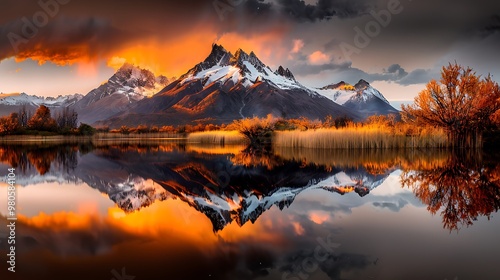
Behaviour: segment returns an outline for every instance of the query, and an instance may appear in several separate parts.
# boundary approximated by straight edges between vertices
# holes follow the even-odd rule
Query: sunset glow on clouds
[[[316,51],[309,55],[308,58],[309,62],[314,65],[319,65],[326,64],[329,62],[330,58],[329,56],[320,51]]]
[[[304,42],[302,40],[298,39],[294,40],[293,41],[293,47],[291,51],[292,54],[298,53],[304,46]]]
[[[25,26],[27,21],[33,23],[33,16],[46,10],[36,2],[25,0],[20,1],[6,0],[0,16],[0,92],[25,92],[32,94],[55,96],[62,94],[86,93],[103,81],[107,80],[120,63],[126,61],[170,77],[178,77],[208,56],[213,43],[221,44],[232,53],[241,48],[247,52],[254,51],[261,60],[272,68],[282,65],[290,69],[301,83],[317,87],[342,80],[353,83],[362,78],[372,83],[377,82],[391,91],[383,93],[389,100],[410,100],[419,92],[406,86],[416,85],[422,90],[424,82],[436,77],[441,67],[451,61],[467,63],[481,74],[500,75],[499,66],[490,63],[497,52],[491,46],[500,43],[500,35],[492,21],[497,17],[490,12],[498,9],[497,4],[483,0],[473,7],[476,13],[462,14],[460,8],[470,10],[468,1],[443,1],[433,4],[432,11],[448,11],[447,13],[429,13],[429,5],[419,2],[403,3],[403,13],[392,16],[390,23],[349,61],[344,61],[339,47],[341,43],[355,44],[356,37],[355,26],[363,30],[366,24],[374,18],[368,12],[384,9],[387,1],[325,1],[320,8],[311,2],[267,0],[263,1],[243,1],[222,11],[215,9],[211,1],[164,2],[144,1],[140,4],[124,1],[62,1],[54,11],[30,38],[25,38],[23,31],[34,31]],[[400,65],[403,75],[386,75],[385,69],[395,64]],[[37,83],[38,79],[47,81],[46,76],[51,77],[51,83]],[[449,12],[448,5],[455,5],[457,12]],[[425,13],[429,25],[420,20]],[[13,33],[24,37],[12,37]],[[13,44],[12,38],[19,38]],[[19,81],[34,81],[29,83]]]

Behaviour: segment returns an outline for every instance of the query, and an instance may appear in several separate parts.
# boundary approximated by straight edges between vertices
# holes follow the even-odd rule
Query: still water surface
[[[17,262],[15,274],[7,273],[5,228],[1,232],[1,279],[249,279],[450,279],[500,279],[500,218],[496,212],[500,207],[500,164],[496,153],[460,154],[434,150],[404,151],[342,151],[271,149],[256,151],[240,146],[198,146],[166,143],[159,145],[104,145],[0,146],[0,174],[6,175],[9,167],[16,167],[18,215],[17,228]],[[2,224],[7,223],[7,184],[0,183],[0,209]]]

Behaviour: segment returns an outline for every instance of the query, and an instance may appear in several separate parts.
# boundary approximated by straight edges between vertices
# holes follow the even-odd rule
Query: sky
[[[394,104],[411,101],[430,79],[439,79],[442,66],[455,62],[471,67],[480,75],[492,75],[494,80],[500,81],[500,2],[485,0],[445,0],[439,1],[417,0],[247,0],[145,1],[49,0],[1,0],[0,21],[0,93],[24,92],[44,96],[54,96],[78,93],[85,94],[105,81],[126,61],[170,77],[178,77],[208,56],[213,43],[221,44],[233,54],[239,47],[248,52],[252,51],[265,63],[273,69],[281,65],[289,69],[302,84],[313,87],[322,87],[342,80],[354,84],[360,79],[366,80],[379,90]]]

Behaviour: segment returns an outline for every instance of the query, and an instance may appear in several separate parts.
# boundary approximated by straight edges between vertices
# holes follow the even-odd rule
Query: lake
[[[495,151],[468,153],[463,151],[423,150],[323,150],[268,147],[256,150],[242,146],[216,146],[166,142],[161,144],[116,144],[0,145],[0,174],[5,178],[0,185],[0,212],[3,223],[8,224],[6,176],[10,167],[15,167],[17,199],[16,244],[16,274],[7,271],[8,233],[4,225],[1,230],[2,279],[270,279],[311,280],[330,279],[500,279],[500,245],[498,241],[500,228],[500,162]]]

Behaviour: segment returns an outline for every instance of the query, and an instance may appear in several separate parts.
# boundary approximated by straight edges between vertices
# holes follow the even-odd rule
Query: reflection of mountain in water
[[[322,182],[323,186],[321,188],[331,192],[335,192],[343,195],[351,192],[355,192],[362,197],[368,194],[372,190],[381,185],[389,175],[396,168],[391,168],[387,170],[382,174],[372,174],[362,167],[356,169],[352,168],[349,168],[334,175],[324,182]]]
[[[39,168],[30,168],[36,160],[29,160],[19,176],[18,182],[23,185],[40,183],[50,181],[84,183],[106,194],[126,212],[131,212],[169,198],[178,198],[204,214],[211,220],[215,230],[220,230],[233,221],[241,226],[249,221],[254,222],[266,211],[274,205],[280,209],[289,206],[300,192],[310,189],[322,189],[338,192],[352,188],[362,196],[381,184],[394,168],[387,169],[385,173],[370,174],[364,166],[343,168],[306,163],[295,160],[286,160],[269,152],[255,156],[241,153],[237,155],[200,153],[191,151],[187,152],[178,146],[140,147],[136,146],[96,148],[89,152],[87,147],[84,152],[77,146],[59,146],[45,149],[36,148],[39,157],[52,160],[44,163],[44,173],[39,172]],[[28,153],[33,158],[32,150],[28,147],[2,147],[14,159],[25,157]],[[251,164],[240,162],[252,157]],[[71,164],[64,163],[68,158],[73,159]],[[3,162],[12,162],[4,157]]]
[[[342,195],[353,191],[362,197],[383,183],[390,173],[397,169],[403,170],[401,177],[403,186],[409,186],[420,200],[428,206],[428,210],[434,214],[441,210],[444,227],[458,230],[459,224],[470,225],[480,216],[489,216],[500,209],[500,169],[496,157],[482,160],[479,155],[468,156],[430,151],[419,154],[414,151],[408,153],[381,151],[323,151],[311,150],[289,151],[281,149],[260,151],[255,154],[246,149],[230,149],[230,153],[220,148],[213,150],[174,144],[154,146],[132,145],[96,147],[85,145],[34,146],[0,146],[0,161],[17,169],[16,183],[23,186],[49,182],[85,184],[105,194],[126,212],[132,212],[148,206],[155,202],[171,198],[182,200],[198,211],[204,213],[211,221],[216,232],[234,221],[241,226],[249,221],[253,223],[266,211],[275,206],[282,210],[291,205],[298,194],[306,190],[321,189]]]
[[[124,211],[132,212],[169,198],[180,199],[209,218],[215,231],[223,229],[226,225],[234,221],[241,226],[249,221],[254,222],[266,211],[275,206],[282,210],[291,205],[298,194],[306,190],[321,189],[334,193],[343,194],[354,192],[363,197],[377,187],[396,169],[402,169],[401,179],[403,186],[409,186],[432,214],[442,211],[444,227],[457,230],[459,224],[469,225],[480,216],[489,216],[500,209],[500,170],[496,156],[489,160],[482,160],[479,155],[468,156],[452,154],[440,151],[412,151],[408,152],[379,150],[354,152],[350,150],[329,151],[277,149],[252,153],[245,149],[209,149],[183,145],[171,144],[154,146],[134,145],[122,145],[98,147],[83,145],[37,146],[0,146],[0,161],[17,169],[16,183],[25,186],[48,182],[85,184],[106,194]]]

